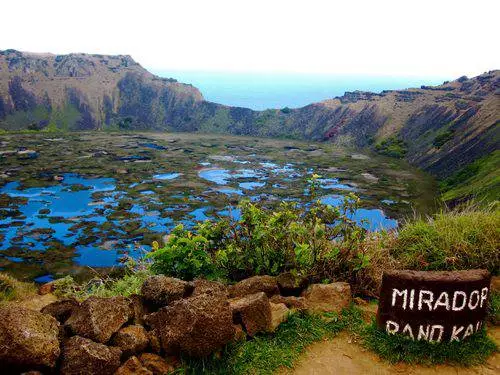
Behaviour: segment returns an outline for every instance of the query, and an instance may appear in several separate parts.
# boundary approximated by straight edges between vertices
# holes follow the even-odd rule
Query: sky
[[[14,48],[22,51],[62,53],[77,52],[130,55],[143,66],[154,71],[266,72],[349,75],[411,76],[458,77],[462,75],[474,76],[486,71],[500,68],[498,17],[500,13],[500,0],[451,1],[447,0],[386,0],[351,0],[337,1],[305,0],[301,1],[287,0],[181,0],[176,1],[144,0],[138,1],[116,0],[23,0],[2,2],[0,18],[0,49]]]

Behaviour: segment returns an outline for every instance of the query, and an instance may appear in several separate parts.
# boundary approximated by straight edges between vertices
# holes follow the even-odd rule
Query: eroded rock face
[[[166,306],[175,301],[187,296],[193,291],[193,284],[178,279],[160,275],[152,276],[145,280],[141,289],[141,293],[145,301],[155,306],[160,307]]]
[[[227,300],[216,296],[203,294],[191,298],[175,301],[172,305],[162,308],[157,312],[146,316],[146,322],[156,333],[160,341],[162,349],[168,354],[184,353],[194,357],[203,357],[221,348],[234,338],[234,328],[232,322],[232,314]]]
[[[141,375],[153,375],[153,372],[148,369],[141,363],[137,357],[132,356],[121,366],[118,369],[115,373],[115,375],[134,375],[132,374]]]
[[[259,292],[263,292],[269,297],[279,293],[278,285],[275,277],[271,276],[254,276],[241,281],[229,287],[229,291],[230,297],[242,297],[247,295],[254,294]]]
[[[2,366],[11,366],[24,369],[43,367],[54,367],[60,354],[60,348],[58,338],[59,328],[59,324],[55,318],[49,315],[17,306],[9,305],[0,306],[0,363]]]
[[[145,367],[155,375],[164,375],[169,374],[174,372],[177,365],[177,361],[171,358],[167,360],[163,358],[158,355],[150,353],[144,353],[139,356],[139,359],[144,367]]]
[[[115,347],[110,347],[79,336],[73,336],[64,343],[62,351],[60,372],[64,375],[83,374],[92,375],[113,374],[120,366],[121,350]]]
[[[75,309],[78,308],[79,304],[75,299],[62,299],[64,300],[59,300],[48,305],[42,308],[41,313],[48,314],[52,316],[57,319],[60,323],[64,323],[70,316]]]
[[[264,292],[257,293],[230,300],[230,304],[233,315],[233,321],[237,323],[241,322],[248,335],[252,337],[259,332],[266,332],[271,330],[272,324],[271,306],[268,298]]]
[[[307,309],[312,312],[318,313],[327,312],[339,312],[344,308],[348,307],[352,300],[351,293],[351,289],[349,284],[344,282],[334,282],[336,283],[324,284],[312,284],[302,293],[306,301]]]
[[[130,356],[135,355],[142,352],[147,348],[149,343],[149,339],[146,331],[143,326],[137,325],[131,325],[120,329],[114,336],[112,340],[113,345],[120,348],[126,357]]]
[[[132,313],[129,301],[123,297],[101,298],[95,297],[91,297],[81,303],[73,312],[66,322],[65,327],[69,329],[73,334],[88,338],[100,343],[105,343],[109,341],[112,335],[116,332],[132,317]]]

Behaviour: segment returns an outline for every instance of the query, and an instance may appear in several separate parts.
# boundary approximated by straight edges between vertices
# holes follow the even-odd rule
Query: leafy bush
[[[241,218],[237,220],[225,217],[215,222],[207,221],[199,224],[191,231],[187,231],[181,226],[176,227],[169,237],[163,248],[156,247],[149,255],[153,262],[152,267],[153,271],[189,280],[198,276],[224,278],[237,280],[254,275],[264,274],[275,275],[287,271],[310,276],[318,279],[337,276],[341,274],[354,274],[368,265],[369,260],[364,254],[357,251],[366,234],[366,230],[357,225],[352,217],[359,204],[359,198],[352,194],[346,197],[340,208],[323,204],[314,198],[318,185],[318,176],[314,176],[310,181],[310,189],[312,200],[305,208],[299,208],[296,203],[282,202],[274,211],[243,200],[238,207],[241,211]]]
[[[486,268],[494,274],[499,274],[500,258],[500,209],[479,209],[472,206],[464,209],[447,212],[442,212],[427,220],[421,219],[404,224],[398,234],[397,240],[393,244],[389,252],[401,263],[401,267],[420,270],[454,270],[476,268]]]

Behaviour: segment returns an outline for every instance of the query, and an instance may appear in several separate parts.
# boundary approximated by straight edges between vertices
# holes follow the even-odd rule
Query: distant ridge
[[[0,51],[0,128],[8,130],[49,128],[68,131],[89,130],[140,130],[201,132],[214,132],[271,137],[286,137],[335,142],[341,145],[365,147],[370,146],[387,153],[405,157],[412,163],[440,177],[446,176],[475,160],[499,148],[500,138],[500,70],[491,71],[470,79],[465,77],[439,85],[403,90],[384,91],[379,94],[359,91],[347,92],[342,96],[296,109],[256,111],[245,108],[226,106],[205,101],[199,90],[192,86],[156,76],[144,69],[128,55],[113,56],[77,53],[66,55],[39,54],[10,50]]]

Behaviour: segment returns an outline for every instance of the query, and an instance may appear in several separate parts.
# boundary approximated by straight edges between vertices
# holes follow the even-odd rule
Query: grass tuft
[[[455,364],[463,366],[469,366],[484,363],[487,358],[497,350],[496,344],[489,338],[484,330],[475,334],[465,341],[461,342],[453,342],[431,343],[424,341],[414,341],[402,335],[389,335],[384,331],[378,328],[375,323],[371,323],[362,334],[365,346],[376,353],[382,358],[392,363],[403,362],[414,364],[431,365],[447,363],[448,364]]]
[[[28,283],[19,281],[12,277],[4,273],[0,273],[0,301],[8,301],[21,300],[26,298],[32,295],[36,294],[37,290],[33,283]]]

